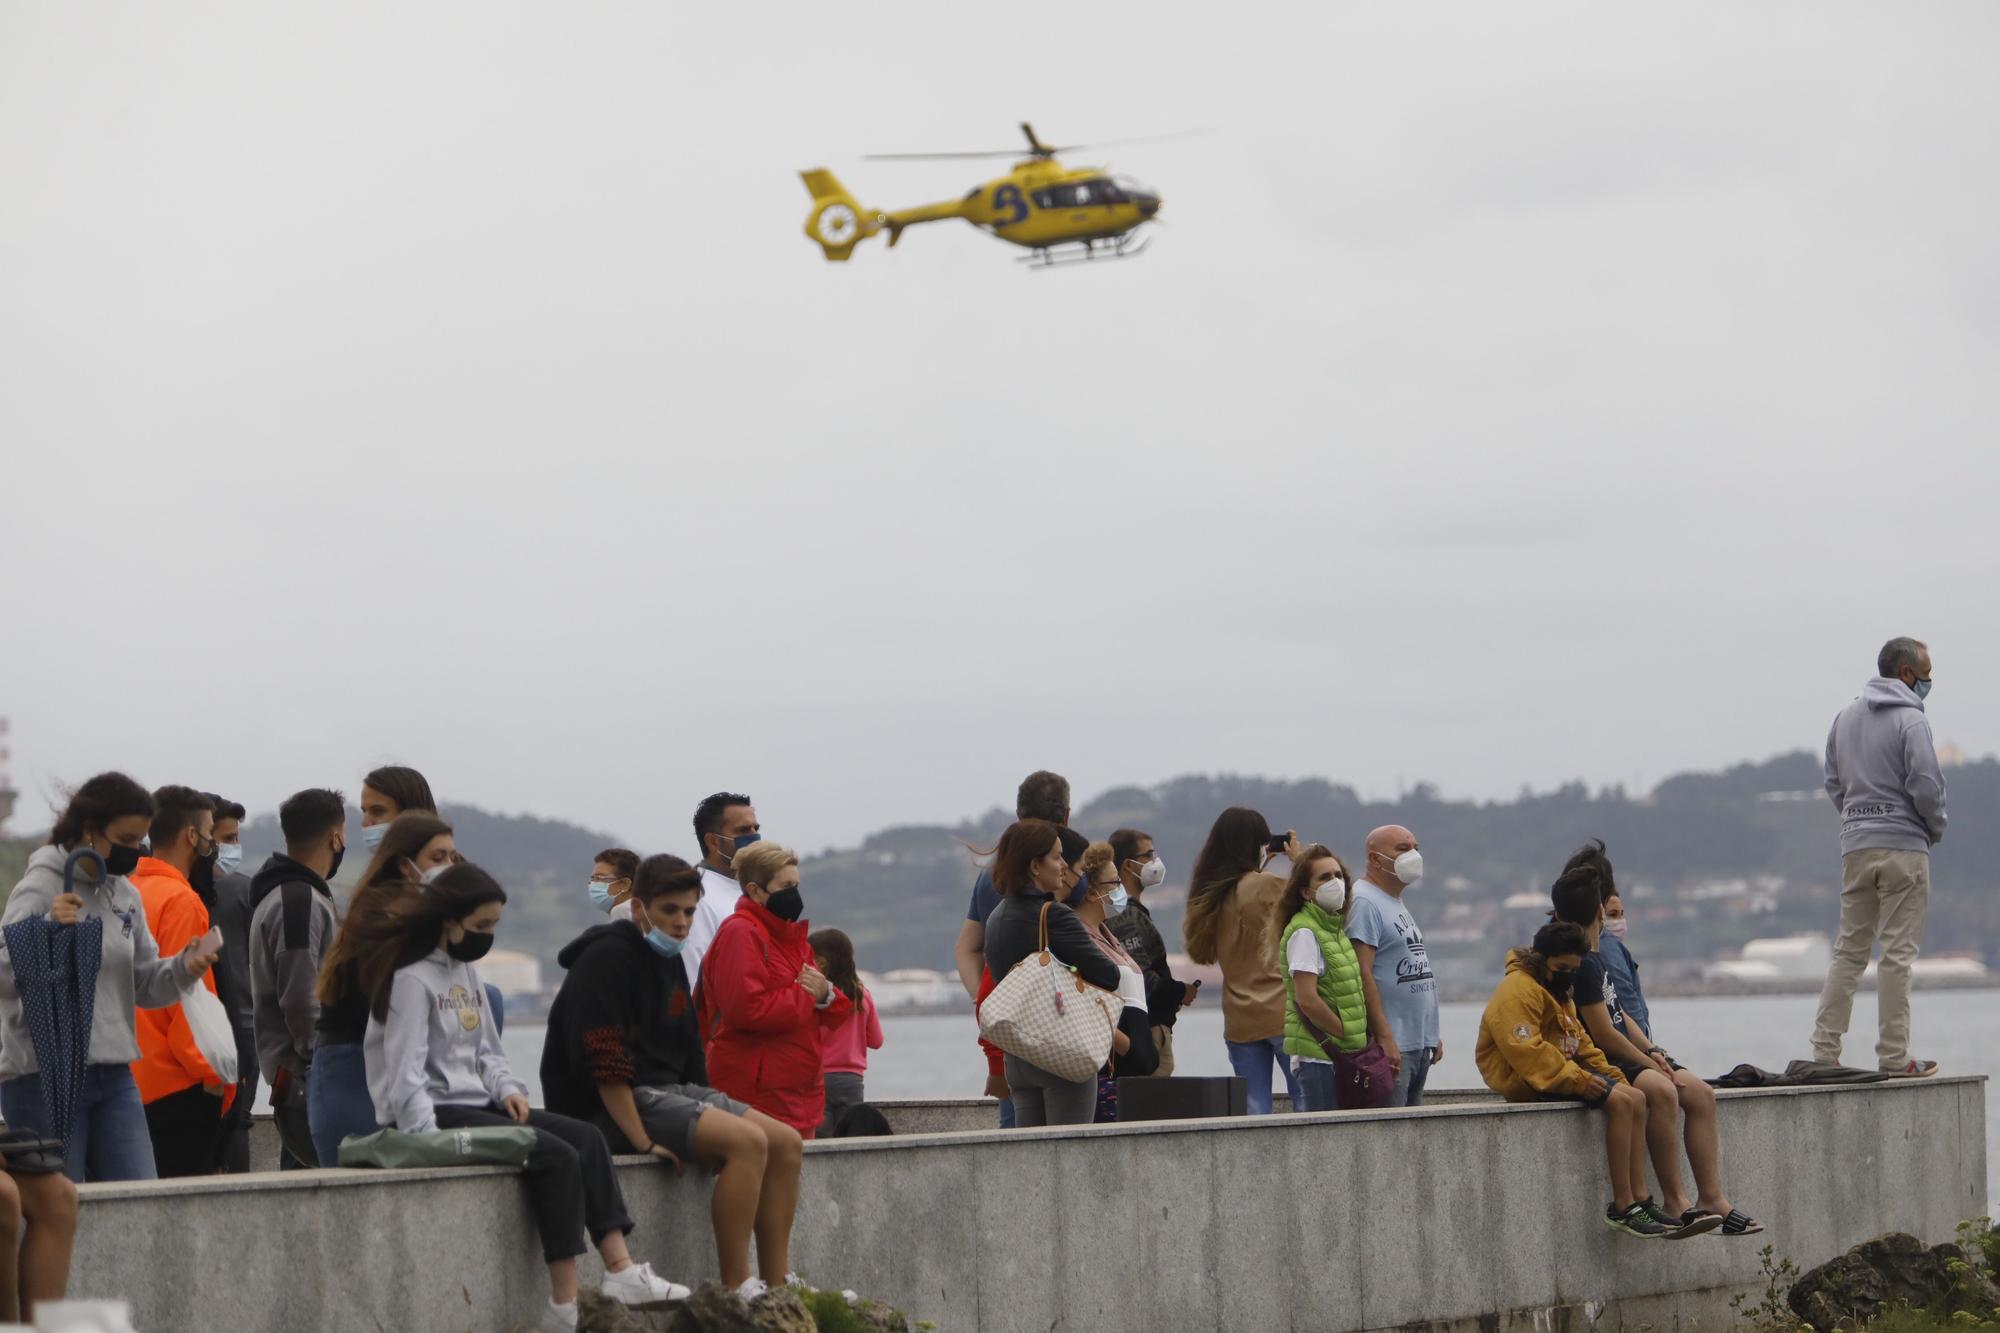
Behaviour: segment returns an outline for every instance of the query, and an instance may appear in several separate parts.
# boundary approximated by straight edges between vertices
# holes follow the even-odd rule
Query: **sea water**
[[[1707,1078],[1745,1062],[1780,1072],[1790,1060],[1808,1058],[1818,997],[1810,995],[1661,999],[1650,1003],[1655,1039],[1682,1064]],[[872,1101],[978,1097],[984,1085],[985,1066],[971,1014],[902,1016],[883,1014],[885,1046],[871,1054],[864,1088]],[[1913,994],[1912,1055],[1938,1061],[1941,1073],[1988,1075],[1986,1122],[1989,1208],[2000,1204],[2000,990],[1929,990]],[[1178,1075],[1226,1076],[1231,1074],[1215,1002],[1205,997],[1180,1015],[1173,1044]],[[1483,1005],[1459,1003],[1442,1006],[1443,1062],[1430,1072],[1427,1085],[1435,1090],[1482,1087],[1472,1056]],[[1873,1067],[1877,1014],[1873,992],[1857,994],[1843,1057],[1847,1064]],[[544,1032],[538,1027],[508,1027],[504,1043],[516,1071],[540,1102],[536,1078]]]

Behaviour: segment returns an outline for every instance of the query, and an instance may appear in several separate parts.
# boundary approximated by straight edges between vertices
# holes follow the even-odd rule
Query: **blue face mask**
[[[371,853],[379,846],[387,832],[389,826],[387,822],[361,828],[361,841],[364,848]]]
[[[1122,884],[1114,888],[1109,897],[1109,904],[1112,914],[1122,913],[1126,908],[1129,902],[1129,894]]]
[[[1917,679],[1912,688],[1920,700],[1927,698],[1932,686],[1932,681],[1928,678]]]
[[[219,870],[226,874],[235,872],[242,862],[244,850],[240,844],[218,844],[216,862]]]
[[[668,935],[657,928],[651,928],[645,937],[647,943],[655,952],[664,958],[672,958],[680,954],[685,944],[685,940]]]
[[[609,913],[614,905],[609,884],[601,881],[591,880],[588,884],[588,893],[591,904],[601,912]]]

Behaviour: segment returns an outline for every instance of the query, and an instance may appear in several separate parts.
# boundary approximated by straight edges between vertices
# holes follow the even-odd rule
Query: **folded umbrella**
[[[87,1070],[96,981],[101,967],[103,922],[94,916],[66,926],[41,918],[21,920],[5,927],[4,935],[38,1068],[47,1136],[63,1140],[66,1152],[72,1123]],[[83,858],[98,860],[94,853],[80,848],[65,864],[64,892],[71,892],[76,866]]]

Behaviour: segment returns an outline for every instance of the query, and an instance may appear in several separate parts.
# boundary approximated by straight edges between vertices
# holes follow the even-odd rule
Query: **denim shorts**
[[[685,1164],[694,1160],[693,1136],[696,1124],[705,1109],[715,1109],[740,1117],[750,1110],[749,1106],[714,1089],[699,1085],[684,1084],[661,1087],[634,1085],[632,1092],[641,1119],[654,1142],[667,1148]],[[607,1113],[601,1111],[594,1119],[614,1153],[634,1153],[639,1149],[630,1142]]]

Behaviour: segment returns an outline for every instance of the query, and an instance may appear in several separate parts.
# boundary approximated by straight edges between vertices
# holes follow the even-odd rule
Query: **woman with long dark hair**
[[[139,863],[156,809],[151,793],[124,773],[110,772],[95,776],[74,791],[43,846],[31,853],[26,871],[7,899],[0,927],[39,918],[61,926],[98,919],[102,924],[101,958],[91,1012],[86,1072],[73,1114],[64,1169],[72,1182],[150,1180],[158,1175],[142,1102],[130,1065],[139,1057],[134,1008],[161,1009],[178,1003],[209,969],[215,956],[199,938],[178,954],[161,957],[151,934],[140,895],[128,877]],[[0,1113],[9,1128],[47,1133],[49,1125],[37,1058],[10,951],[0,941]],[[75,892],[65,890],[65,865],[79,849],[95,853],[75,866]]]
[[[837,928],[811,932],[808,939],[818,969],[835,989],[847,997],[852,1007],[852,1016],[838,1027],[820,1030],[821,1066],[825,1092],[825,1106],[819,1135],[830,1135],[835,1121],[845,1108],[865,1102],[865,1076],[869,1051],[882,1049],[884,1035],[874,1000],[860,981],[851,938]]]
[[[1282,851],[1295,865],[1302,852],[1294,832],[1287,831],[1282,840],[1274,838],[1264,815],[1244,807],[1232,807],[1219,814],[1193,866],[1183,929],[1187,953],[1198,964],[1220,965],[1225,983],[1222,1004],[1225,1041],[1233,1071],[1248,1082],[1248,1109],[1254,1115],[1273,1111],[1272,1064],[1281,1070],[1294,1105],[1300,1092],[1283,1054],[1286,985],[1271,949],[1285,880],[1264,871],[1271,858]]]
[[[360,801],[362,846],[371,854],[378,849],[390,826],[400,816],[407,813],[438,814],[438,807],[427,780],[418,770],[407,766],[391,765],[375,768],[363,780]]]
[[[346,912],[322,962],[318,986],[319,1011],[313,1060],[307,1091],[309,1125],[319,1166],[331,1167],[337,1164],[339,1144],[348,1136],[372,1134],[378,1127],[364,1068],[363,1045],[368,1016],[367,996],[358,975],[362,954],[350,926],[361,922],[372,928],[411,886],[436,877],[458,860],[452,827],[432,813],[412,812],[398,816],[390,824],[349,897]]]
[[[585,1228],[605,1263],[604,1296],[632,1306],[687,1298],[688,1289],[665,1281],[631,1259],[624,1238],[632,1228],[602,1132],[585,1122],[531,1108],[494,1031],[475,963],[490,950],[508,895],[486,871],[462,862],[396,898],[384,911],[347,923],[356,958],[355,977],[367,1000],[369,1017],[365,1045],[368,1081],[378,1121],[409,1133],[480,1126],[527,1125],[537,1140],[523,1168],[552,1285],[548,1323],[574,1328],[577,1320],[577,1255],[583,1253]]]
[[[1046,906],[1050,953],[1096,988],[1116,992],[1120,972],[1065,903],[1075,882],[1057,825],[1037,818],[1010,824],[992,853],[991,880],[1002,901],[987,919],[984,950],[986,964],[997,984],[1003,982],[1014,967],[1039,952],[1042,914]],[[1014,1101],[1015,1123],[1019,1127],[1091,1123],[1096,1109],[1097,1083],[1095,1075],[1072,1082],[1009,1053],[1004,1058],[1005,1079]]]

